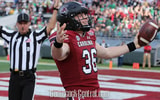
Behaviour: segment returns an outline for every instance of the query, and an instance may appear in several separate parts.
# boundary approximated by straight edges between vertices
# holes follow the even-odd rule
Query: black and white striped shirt
[[[28,35],[20,35],[20,33],[16,31],[11,31],[5,28],[6,27],[1,27],[0,32],[0,37],[1,37],[9,44],[10,54],[10,66],[11,70],[17,71],[15,70],[22,71],[28,70],[35,69],[37,64],[40,52],[40,48],[43,41],[47,38],[46,27],[38,31],[30,31],[26,34]]]

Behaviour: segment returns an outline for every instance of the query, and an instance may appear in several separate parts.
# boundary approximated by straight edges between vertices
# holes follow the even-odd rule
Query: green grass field
[[[40,70],[57,70],[57,68],[53,59],[39,59],[38,66],[37,64],[37,68],[38,72]],[[9,67],[10,69],[9,61],[5,60],[8,58],[4,57],[0,57],[0,72],[9,72]],[[103,64],[97,64],[98,68],[102,68],[106,69],[109,68],[109,64],[107,63]],[[152,67],[151,69],[148,69],[146,66],[145,70],[158,70],[156,71],[160,70],[160,66],[156,67]],[[132,69],[132,65],[122,65],[124,66],[120,68],[128,69]],[[113,68],[117,68],[117,65],[113,63]],[[144,70],[141,68],[141,67],[140,65],[140,69]]]
[[[57,70],[57,68],[54,62],[54,60],[50,59],[39,59],[39,62],[37,66],[37,70]],[[5,60],[8,58],[4,57],[0,57],[0,72],[8,72],[10,67],[8,66],[10,66],[9,61]]]

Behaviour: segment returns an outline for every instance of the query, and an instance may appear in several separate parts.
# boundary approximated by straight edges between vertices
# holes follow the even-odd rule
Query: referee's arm
[[[56,25],[56,20],[57,22],[56,18],[59,6],[60,0],[55,0],[53,13],[51,18],[50,18],[49,22],[47,26],[47,35],[49,35],[52,29],[54,29]]]

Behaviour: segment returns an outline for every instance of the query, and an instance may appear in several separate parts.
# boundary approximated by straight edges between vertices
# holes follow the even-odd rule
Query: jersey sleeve
[[[46,28],[48,27],[44,27],[40,30],[36,30],[34,33],[36,36],[36,40],[39,42],[43,42],[47,37],[47,32]]]
[[[2,27],[1,25],[0,30],[0,37],[6,41],[8,44],[10,41],[12,36],[15,32],[16,31],[9,30],[5,27]]]
[[[66,34],[69,35],[68,39],[66,39],[65,38],[64,43],[69,43],[71,36],[73,33],[73,31],[71,31],[67,30]]]
[[[92,29],[88,32],[89,36],[91,36],[91,37],[93,41],[96,41],[96,38],[95,31]]]
[[[56,31],[49,36],[50,46],[52,46],[52,45],[55,41],[57,32]]]

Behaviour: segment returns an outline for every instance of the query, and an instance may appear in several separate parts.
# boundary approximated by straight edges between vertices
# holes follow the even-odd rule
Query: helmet
[[[78,21],[74,18],[76,15],[84,13],[84,14],[88,14],[88,9],[85,7],[81,5],[83,4],[76,2],[69,2],[67,3],[66,3],[59,8],[57,16],[57,20],[60,22],[60,26],[61,26],[65,23],[66,23],[66,27],[65,30],[71,30],[75,31],[79,30],[85,32],[89,31],[91,27],[91,18],[92,17],[88,16],[88,25],[82,25],[80,21]]]

